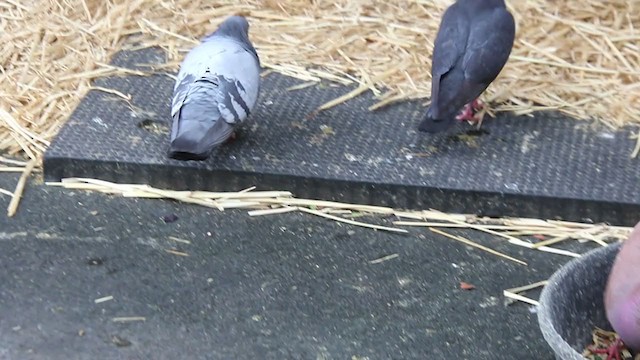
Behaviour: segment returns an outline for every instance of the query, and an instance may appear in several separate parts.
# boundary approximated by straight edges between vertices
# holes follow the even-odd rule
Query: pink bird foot
[[[481,123],[483,118],[483,114],[476,113],[484,108],[484,104],[480,99],[475,99],[470,103],[465,105],[463,109],[460,114],[456,118],[456,120],[463,121],[467,121],[471,123]]]
[[[466,104],[461,112],[456,116],[456,120],[463,121],[468,121],[473,118],[473,112],[470,104]]]

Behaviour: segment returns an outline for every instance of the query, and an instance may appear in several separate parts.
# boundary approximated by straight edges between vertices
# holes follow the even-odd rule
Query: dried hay
[[[292,193],[285,191],[254,191],[256,186],[237,192],[179,191],[158,189],[144,184],[119,184],[97,179],[83,178],[67,178],[59,182],[50,182],[45,184],[75,190],[96,191],[106,194],[138,198],[169,199],[181,202],[195,204],[223,211],[227,209],[249,209],[248,216],[262,216],[296,212],[311,214],[339,222],[361,227],[395,233],[408,234],[408,230],[353,220],[347,217],[363,216],[389,222],[389,215],[401,220],[393,221],[392,225],[427,228],[431,233],[437,234],[518,264],[527,266],[526,262],[480,244],[461,236],[448,233],[441,229],[450,228],[458,228],[478,231],[508,240],[510,244],[536,251],[541,251],[575,258],[582,256],[575,252],[548,246],[562,241],[573,240],[580,242],[593,242],[601,246],[608,246],[611,242],[627,240],[633,228],[628,227],[528,218],[480,218],[474,215],[450,214],[431,209],[406,211],[387,207],[295,198]],[[536,283],[503,290],[503,294],[507,305],[516,302],[522,302],[535,306],[539,305],[538,301],[523,295],[526,291],[545,286],[548,281],[544,280]],[[368,262],[371,264],[378,264],[399,257],[397,252]],[[175,249],[164,249],[167,253],[179,256],[189,256],[189,254]],[[190,241],[170,236],[169,240],[190,245]]]
[[[254,191],[255,187],[236,192],[180,191],[158,189],[145,184],[119,184],[97,179],[81,178],[68,178],[58,182],[50,182],[46,185],[76,190],[96,191],[107,194],[139,198],[169,199],[185,203],[194,204],[223,211],[227,209],[249,209],[249,216],[262,216],[294,212],[307,213],[335,221],[365,228],[408,235],[409,231],[394,226],[423,227],[436,234],[452,239],[513,262],[526,266],[526,262],[482,245],[461,236],[444,232],[443,228],[459,228],[475,230],[505,239],[510,244],[529,249],[573,257],[581,257],[578,253],[548,246],[566,240],[591,241],[601,246],[606,246],[612,241],[627,239],[631,231],[630,227],[611,226],[603,224],[588,224],[564,221],[523,218],[479,218],[473,215],[457,214],[448,214],[432,209],[420,211],[408,211],[379,206],[345,203],[330,201],[295,198],[289,191]],[[399,220],[393,222],[394,227],[353,220],[348,217],[365,216],[382,218],[392,216]],[[539,240],[550,236],[553,241]],[[539,241],[531,242],[537,237]]]
[[[0,154],[12,156],[22,155],[39,162],[40,156],[63,123],[91,87],[91,81],[99,77],[139,73],[107,65],[113,54],[124,48],[160,46],[167,50],[169,63],[158,71],[175,71],[184,53],[204,34],[211,31],[223,18],[234,13],[248,16],[252,25],[251,35],[266,68],[305,81],[301,86],[324,79],[341,84],[358,84],[356,90],[327,107],[369,90],[381,101],[374,108],[398,101],[430,96],[429,74],[431,50],[442,12],[451,0],[393,2],[377,0],[342,0],[335,2],[308,0],[271,0],[229,1],[179,0],[160,1],[144,0],[0,0],[0,39],[3,46],[0,62]],[[530,0],[511,2],[511,7],[517,22],[517,39],[511,58],[502,74],[483,97],[494,103],[496,111],[513,111],[518,114],[528,114],[536,110],[555,109],[578,119],[594,117],[611,128],[640,123],[640,5],[636,0],[597,0],[575,1]],[[136,94],[115,94],[125,98]]]

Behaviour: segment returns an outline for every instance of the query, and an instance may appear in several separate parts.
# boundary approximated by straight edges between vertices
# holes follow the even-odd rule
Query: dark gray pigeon
[[[473,112],[479,108],[478,98],[498,75],[506,63],[513,47],[515,35],[515,23],[513,17],[506,8],[504,0],[458,0],[445,11],[434,46],[432,65],[432,87],[431,104],[419,127],[420,131],[433,133],[447,130],[456,120],[476,120]],[[455,116],[463,109],[463,114]]]
[[[174,89],[171,113],[173,120],[170,142],[169,157],[180,160],[205,160],[214,148],[226,141],[234,135],[234,127],[248,117],[257,102],[260,86],[260,60],[248,36],[249,25],[246,19],[240,16],[232,16],[225,20],[215,32],[203,38],[201,43],[190,51],[182,62]]]

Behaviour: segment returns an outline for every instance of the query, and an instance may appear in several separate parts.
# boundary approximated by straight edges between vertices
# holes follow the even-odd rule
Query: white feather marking
[[[223,102],[219,102],[218,105],[218,111],[219,109],[221,115],[225,121],[226,122],[230,124],[234,124],[236,121],[235,117],[232,111],[231,111],[225,106]]]
[[[245,90],[238,88],[240,96],[250,110],[254,108],[258,95],[260,79],[260,69],[258,63],[253,54],[245,50],[241,44],[230,38],[219,37],[214,40],[209,40],[200,44],[190,51],[182,62],[174,89],[174,96],[172,104],[172,117],[179,112],[184,103],[190,95],[193,82],[206,76],[208,78],[220,76],[241,82]],[[224,99],[227,94],[221,93],[210,101],[217,102],[217,106],[222,116],[226,122],[231,124],[243,120],[248,116],[242,107],[237,103],[238,99],[231,99],[232,109],[228,109],[224,104]],[[183,82],[190,75],[194,77],[191,81]],[[239,118],[235,118],[233,109]]]
[[[231,98],[232,107],[233,106],[235,110],[238,115],[237,121],[240,122],[244,121],[247,118],[248,114],[244,111],[243,107],[239,104],[233,96]]]

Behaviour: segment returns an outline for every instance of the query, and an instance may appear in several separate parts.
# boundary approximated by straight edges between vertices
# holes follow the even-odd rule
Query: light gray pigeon
[[[202,39],[201,43],[190,51],[182,62],[174,89],[171,113],[173,120],[170,142],[169,157],[180,160],[205,160],[214,148],[233,136],[235,126],[247,118],[256,105],[260,87],[260,61],[257,53],[248,37],[249,24],[243,16],[231,16],[222,23],[216,31]]]
[[[477,99],[496,78],[506,63],[512,50],[515,36],[515,24],[513,16],[506,8],[504,0],[458,0],[445,11],[434,45],[432,64],[432,87],[431,104],[419,126],[420,131],[433,133],[447,130],[456,120],[476,120],[473,112],[481,107]],[[456,116],[462,110],[461,115]]]

